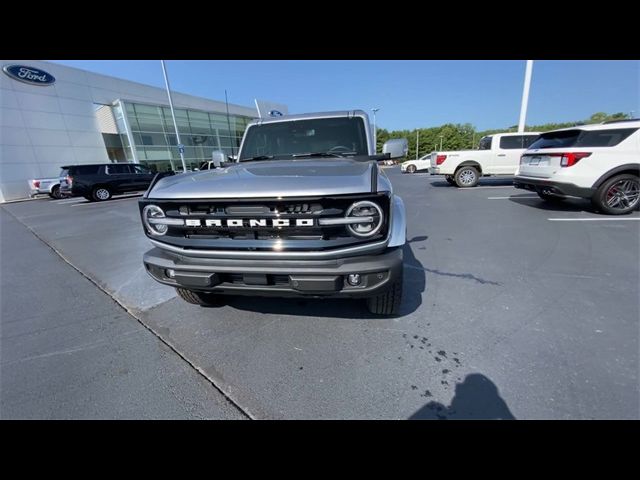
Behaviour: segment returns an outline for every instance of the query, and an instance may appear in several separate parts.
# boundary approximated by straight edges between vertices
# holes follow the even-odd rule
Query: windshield
[[[364,123],[362,117],[338,117],[315,119],[277,122],[251,126],[247,131],[241,152],[240,161],[255,159],[289,158],[306,154],[319,153],[358,155],[368,155],[368,150]]]

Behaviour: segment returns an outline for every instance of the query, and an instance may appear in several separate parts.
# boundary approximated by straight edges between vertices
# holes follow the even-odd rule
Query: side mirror
[[[220,151],[213,151],[212,154],[212,162],[215,168],[219,168],[224,164],[227,159],[227,157],[224,152]]]
[[[391,139],[384,143],[382,150],[383,154],[389,154],[389,158],[393,159],[397,158],[401,158],[406,156],[408,152],[408,140],[404,138],[400,139]]]

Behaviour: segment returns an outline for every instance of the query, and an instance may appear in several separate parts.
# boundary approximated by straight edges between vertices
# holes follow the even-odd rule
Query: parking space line
[[[511,185],[508,185],[504,186],[483,186],[468,188],[462,188],[456,189],[459,191],[472,191],[480,189],[492,189],[511,188],[515,188]]]
[[[89,206],[108,205],[114,202],[124,200],[140,197],[142,195],[135,195],[133,196],[128,196],[124,197],[112,198],[111,200],[100,202],[91,202],[87,201],[79,203],[75,203],[71,205],[72,207],[81,206]]]
[[[615,218],[611,217],[597,218],[587,217],[589,218],[549,218],[546,220],[553,221],[569,221],[567,222],[574,221],[640,221],[640,217],[633,217]]]
[[[58,200],[51,202],[57,204],[63,204],[61,205],[68,204],[77,203],[82,201],[86,201],[86,199],[82,198],[72,198],[70,199]]]
[[[519,199],[538,199],[540,198],[537,195],[533,196],[504,196],[492,197],[488,197],[486,198],[492,200],[503,199],[512,199],[510,198]]]

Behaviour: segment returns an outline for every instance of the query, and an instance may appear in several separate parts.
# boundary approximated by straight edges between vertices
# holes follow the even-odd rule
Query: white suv
[[[625,214],[637,208],[640,203],[640,119],[635,119],[580,126],[543,133],[522,155],[514,183],[514,187],[536,191],[541,198],[548,201],[561,201],[567,196],[581,197],[590,199],[596,209],[608,214]]]

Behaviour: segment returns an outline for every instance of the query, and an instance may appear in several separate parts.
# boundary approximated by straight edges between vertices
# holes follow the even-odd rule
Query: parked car
[[[609,122],[601,124],[580,126],[543,133],[521,157],[520,165],[514,181],[514,187],[535,191],[542,199],[553,202],[562,201],[568,196],[590,199],[596,209],[607,214],[625,214],[640,206],[640,119]]]
[[[408,173],[412,174],[422,170],[429,170],[431,163],[431,153],[430,153],[416,160],[407,160],[401,164],[401,173]]]
[[[503,175],[514,175],[518,168],[521,154],[538,138],[539,132],[527,132],[525,133],[503,133],[486,136],[481,138],[478,149],[462,151],[439,151],[431,153],[429,172],[433,175],[444,175],[448,183],[462,188],[475,187],[482,176]]]
[[[62,167],[60,175],[60,190],[63,195],[82,196],[91,201],[102,201],[109,200],[113,195],[136,191],[144,191],[149,187],[155,175],[152,171],[142,165],[125,163],[111,163],[107,164],[75,165]]]
[[[58,199],[64,197],[60,191],[60,182],[59,178],[43,178],[41,179],[35,179],[29,180],[30,193],[30,197],[34,197],[39,194],[47,194],[54,199]]]
[[[377,161],[403,155],[403,148],[390,149],[383,155],[376,155],[369,120],[363,110],[285,116],[254,121],[246,127],[238,160],[227,167],[163,178],[152,185],[139,202],[141,218],[145,233],[155,247],[143,255],[144,268],[156,281],[175,288],[180,297],[190,303],[202,305],[215,303],[216,294],[365,299],[371,314],[396,315],[400,305],[403,281],[403,249],[406,233],[405,209],[401,198],[393,193],[392,184]],[[212,157],[224,158],[222,151]]]

